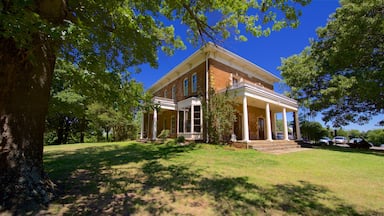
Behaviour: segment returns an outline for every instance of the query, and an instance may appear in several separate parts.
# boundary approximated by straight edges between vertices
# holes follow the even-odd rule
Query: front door
[[[265,129],[264,123],[264,119],[262,118],[258,118],[258,137],[260,140],[264,140],[265,139],[264,132],[264,127]]]

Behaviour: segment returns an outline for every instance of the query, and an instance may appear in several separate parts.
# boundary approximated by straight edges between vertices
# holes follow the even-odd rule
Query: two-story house
[[[141,138],[155,139],[162,130],[169,129],[171,137],[183,136],[188,140],[197,140],[206,141],[208,137],[204,121],[202,103],[209,98],[208,89],[213,88],[217,94],[227,89],[235,94],[237,114],[237,120],[234,124],[233,131],[238,141],[248,142],[252,140],[263,140],[272,141],[277,138],[276,123],[276,115],[282,116],[283,124],[283,139],[288,140],[287,112],[294,113],[295,123],[295,138],[300,140],[300,134],[298,118],[298,104],[295,100],[274,92],[273,87],[274,83],[280,81],[278,77],[249,61],[219,46],[208,43],[175,67],[148,89],[154,95],[153,101],[159,108],[151,112],[143,114],[141,133]]]

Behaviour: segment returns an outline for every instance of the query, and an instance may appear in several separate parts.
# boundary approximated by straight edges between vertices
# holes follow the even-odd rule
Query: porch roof
[[[177,106],[174,100],[172,99],[161,97],[159,97],[155,96],[152,100],[154,104],[156,104],[160,105],[160,108],[170,110],[177,110]]]
[[[243,82],[241,82],[229,88],[229,92],[234,92],[236,96],[246,96],[249,98],[254,99],[260,103],[264,104],[268,103],[274,107],[275,109],[284,108],[288,109],[288,111],[297,111],[298,109],[298,103],[296,100],[275,92],[262,86],[257,85]],[[219,92],[223,92],[227,89],[224,89]],[[252,105],[252,101],[250,101],[250,105]],[[253,103],[256,104],[256,102]]]

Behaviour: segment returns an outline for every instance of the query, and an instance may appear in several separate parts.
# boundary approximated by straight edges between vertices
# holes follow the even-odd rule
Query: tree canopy
[[[183,40],[175,34],[174,21],[186,26],[189,37],[187,40],[195,44],[200,44],[209,40],[218,41],[231,37],[246,41],[243,30],[255,36],[269,35],[271,31],[278,30],[285,27],[297,27],[300,7],[308,4],[311,0],[264,0],[260,1],[226,0],[222,1],[158,0],[149,1],[133,0],[17,0],[13,1],[3,0],[0,5],[0,149],[0,203],[9,208],[17,209],[17,205],[22,206],[26,201],[34,200],[38,203],[47,203],[52,186],[44,172],[43,163],[43,138],[45,118],[48,111],[49,96],[56,60],[63,59],[73,64],[84,72],[97,73],[120,73],[129,78],[128,68],[148,62],[153,67],[157,66],[157,54],[159,49],[171,55],[175,49],[185,48]],[[84,100],[71,92],[66,92],[56,98]]]
[[[314,112],[322,112],[324,121],[333,123],[335,127],[343,126],[352,123],[365,123],[370,120],[373,115],[382,114],[384,110],[384,73],[383,69],[384,63],[384,3],[380,0],[341,0],[341,6],[330,18],[326,26],[318,29],[317,34],[318,38],[312,41],[310,47],[305,48],[301,53],[282,60],[282,64],[279,68],[285,81],[291,88],[293,97],[297,98],[302,104]]]
[[[174,21],[180,22],[188,27],[189,41],[195,43],[211,40],[217,41],[236,35],[241,39],[245,39],[240,27],[256,36],[268,35],[273,30],[279,30],[287,26],[296,27],[298,23],[299,10],[294,3],[304,5],[308,4],[311,0],[280,0],[275,2],[269,1],[189,1],[180,0],[162,1],[158,0],[152,1],[125,0],[95,1],[84,0],[72,1],[54,0],[56,1],[0,1],[0,25],[2,29],[0,37],[13,39],[19,47],[33,47],[34,32],[46,35],[46,40],[51,41],[58,49],[60,56],[77,63],[82,67],[91,70],[102,67],[121,72],[128,67],[148,62],[152,66],[157,66],[157,51],[160,46],[164,52],[171,54],[174,48],[184,48],[183,40],[175,34]],[[283,12],[278,14],[276,8]]]
[[[108,133],[112,128],[113,134],[113,140],[120,141],[129,138],[133,138],[137,135],[138,127],[135,117],[140,107],[140,101],[144,99],[144,89],[142,85],[134,80],[126,80],[118,74],[106,71],[97,73],[81,69],[78,67],[66,61],[60,59],[57,61],[51,89],[51,96],[49,104],[49,110],[46,122],[45,144],[62,144],[76,142],[82,143],[86,141],[85,137],[93,141],[102,141],[103,130],[106,132],[108,139]]]

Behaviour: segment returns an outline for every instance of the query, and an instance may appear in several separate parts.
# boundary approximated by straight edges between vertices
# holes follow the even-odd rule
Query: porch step
[[[249,148],[260,151],[264,152],[268,152],[280,150],[284,150],[295,149],[300,148],[300,144],[299,146],[295,141],[277,140],[272,141],[268,141],[262,140],[264,141],[252,141],[249,143],[248,144]]]

